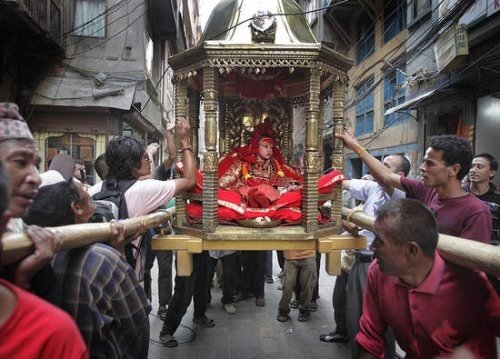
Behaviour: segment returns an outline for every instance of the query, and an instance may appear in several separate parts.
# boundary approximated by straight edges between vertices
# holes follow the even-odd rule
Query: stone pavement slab
[[[151,328],[151,339],[148,358],[176,358],[185,359],[190,358],[217,359],[232,358],[236,359],[267,358],[275,359],[288,358],[350,358],[349,346],[344,343],[324,343],[319,340],[320,334],[331,331],[334,325],[331,297],[335,278],[327,275],[323,267],[320,273],[318,311],[311,314],[311,320],[307,322],[297,321],[298,310],[291,310],[292,321],[281,323],[276,320],[281,292],[277,289],[279,284],[277,277],[280,271],[274,252],[273,275],[276,281],[272,284],[265,284],[266,307],[256,308],[254,298],[235,304],[237,312],[229,315],[223,310],[221,302],[222,291],[216,281],[212,293],[212,302],[206,314],[217,322],[215,328],[205,328],[195,325],[192,321],[193,306],[192,303],[183,319],[181,326],[175,335],[179,342],[179,346],[175,348],[164,348],[159,341],[159,333],[163,324],[157,315],[158,302],[156,281],[153,279],[153,310],[150,316]],[[152,271],[153,278],[157,278],[157,266]]]

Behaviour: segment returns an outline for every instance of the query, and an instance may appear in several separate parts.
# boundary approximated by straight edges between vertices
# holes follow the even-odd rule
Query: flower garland
[[[252,176],[249,169],[248,164],[249,163],[244,162],[241,169],[242,173],[242,177],[245,181],[251,178]],[[273,159],[271,159],[272,163],[271,164],[273,168],[276,168],[276,174],[280,177],[285,177],[284,173],[280,164],[277,160]]]

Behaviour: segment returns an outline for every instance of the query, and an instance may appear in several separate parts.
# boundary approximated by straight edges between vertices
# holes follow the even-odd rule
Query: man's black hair
[[[134,177],[132,170],[140,168],[142,157],[145,152],[145,147],[140,141],[132,137],[126,136],[120,136],[111,140],[106,151],[106,163],[108,167],[108,172],[106,178],[121,179],[133,179]]]
[[[433,256],[437,246],[439,233],[438,232],[437,222],[432,212],[420,201],[413,199],[400,199],[387,202],[377,210],[376,221],[389,220],[390,224],[388,236],[393,240],[401,244],[411,242],[415,242],[427,256]]]
[[[35,198],[32,205],[29,210],[27,216],[23,218],[25,223],[38,225],[44,227],[49,227],[74,224],[75,220],[74,213],[71,208],[71,203],[76,203],[82,199],[79,195],[77,186],[73,179],[68,182],[60,182],[39,188],[39,193]]]
[[[442,157],[448,167],[458,163],[460,166],[460,170],[457,174],[457,179],[461,181],[469,171],[472,159],[472,150],[470,144],[463,138],[453,135],[441,135],[432,137],[429,146],[433,149],[442,151]]]
[[[473,158],[473,159],[481,157],[481,158],[485,158],[489,162],[490,170],[497,171],[498,167],[498,163],[495,157],[488,153],[480,153],[482,154],[475,155]]]
[[[399,171],[397,172],[402,172],[404,173],[404,177],[408,176],[409,172],[410,172],[411,166],[410,162],[403,153],[396,153],[398,154],[394,154],[394,156],[398,156],[401,160],[401,162],[399,166],[398,167]]]
[[[106,161],[105,152],[97,157],[94,164],[95,170],[97,174],[101,179],[101,180],[105,180],[107,176],[108,171],[108,167],[106,163]]]

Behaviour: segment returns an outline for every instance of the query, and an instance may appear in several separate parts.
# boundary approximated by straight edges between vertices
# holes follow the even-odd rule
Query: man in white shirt
[[[373,258],[373,254],[369,249],[352,251],[354,263],[349,273],[343,270],[336,281],[332,298],[334,309],[334,314],[337,327],[334,331],[320,336],[320,341],[331,342],[345,342],[350,341],[351,355],[355,359],[359,353],[359,348],[353,340],[359,329],[359,321],[362,311],[362,299],[368,268]],[[350,193],[351,197],[364,202],[363,211],[367,215],[375,217],[377,211],[386,201],[394,199],[405,198],[405,192],[394,188],[391,193],[387,193],[379,184],[373,181],[360,179],[352,179],[342,182],[342,188]],[[395,173],[406,177],[410,170],[410,163],[406,157],[400,154],[386,156],[383,161],[384,165]],[[374,238],[374,233],[364,229],[358,233],[367,238],[367,249]],[[392,348],[395,342],[392,338]]]

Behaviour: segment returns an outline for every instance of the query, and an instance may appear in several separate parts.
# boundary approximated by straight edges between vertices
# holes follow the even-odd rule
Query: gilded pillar
[[[228,135],[226,129],[227,129],[226,116],[228,104],[225,100],[219,108],[219,139],[220,137],[219,146],[219,153],[224,154],[228,153],[228,142],[227,137]]]
[[[320,165],[319,144],[319,118],[320,108],[319,104],[320,100],[320,73],[315,69],[311,69],[309,75],[309,94],[306,118],[306,138],[304,162],[304,180],[302,210],[302,224],[307,232],[315,232],[318,227],[317,216],[318,194],[317,186],[318,182]]]
[[[175,84],[175,112],[176,116],[188,118],[188,121],[192,121],[188,117],[188,108],[187,104],[188,100],[187,85],[185,80],[178,79]],[[186,200],[181,199],[181,195],[176,198],[176,218],[175,220],[177,225],[182,225],[186,222],[187,218],[186,207]],[[177,153],[177,162],[182,162],[183,158],[182,151]],[[176,135],[176,148],[180,149],[182,147],[179,139]],[[176,174],[176,177],[179,177],[179,174]]]
[[[319,169],[319,173],[322,173],[324,169],[324,160],[323,141],[323,137],[325,126],[325,97],[327,96],[320,94],[319,109],[319,121],[318,125],[319,137],[320,141],[318,145],[318,149],[319,153],[321,167]]]
[[[343,171],[343,163],[344,159],[343,154],[343,144],[342,140],[335,137],[334,134],[343,133],[344,119],[344,104],[345,98],[344,85],[339,81],[337,80],[332,83],[332,110],[334,130],[332,136],[333,145],[332,158],[332,169]],[[342,190],[341,186],[336,186],[334,189],[334,201],[332,201],[331,214],[331,220],[334,225],[340,228],[341,226],[342,198]]]
[[[203,195],[203,216],[202,221],[203,227],[203,231],[207,233],[211,233],[215,232],[218,221],[218,214],[217,193],[218,185],[217,166],[218,162],[217,143],[217,117],[218,93],[217,74],[214,68],[207,67],[204,69],[203,84],[203,99],[205,115],[205,141],[206,151],[204,155],[204,172]]]
[[[188,98],[189,104],[188,102],[189,114],[189,122],[191,130],[191,143],[193,150],[193,152],[198,162],[199,156],[199,138],[198,134],[199,132],[199,128],[200,98],[199,93],[188,91]]]

